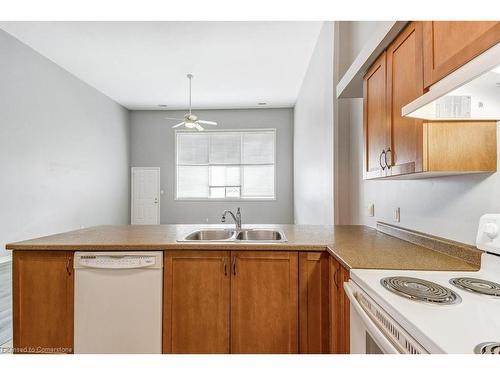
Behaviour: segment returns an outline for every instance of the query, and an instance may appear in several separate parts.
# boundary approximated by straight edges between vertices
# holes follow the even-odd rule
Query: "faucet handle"
[[[237,209],[237,214],[241,214],[241,209],[239,206]]]

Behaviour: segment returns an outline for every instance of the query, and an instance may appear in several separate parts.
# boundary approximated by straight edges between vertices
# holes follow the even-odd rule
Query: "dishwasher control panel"
[[[137,253],[107,252],[92,253],[84,252],[77,252],[75,255],[74,268],[90,268],[113,269],[149,268],[162,268],[162,253],[160,252]]]

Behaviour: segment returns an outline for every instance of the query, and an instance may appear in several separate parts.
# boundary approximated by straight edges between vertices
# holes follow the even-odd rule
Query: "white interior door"
[[[154,167],[132,167],[131,190],[131,224],[160,224],[160,168]]]

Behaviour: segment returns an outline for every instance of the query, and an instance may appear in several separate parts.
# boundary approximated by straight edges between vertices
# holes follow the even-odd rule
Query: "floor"
[[[0,345],[0,354],[12,354],[11,350],[13,345],[13,344],[12,340]]]

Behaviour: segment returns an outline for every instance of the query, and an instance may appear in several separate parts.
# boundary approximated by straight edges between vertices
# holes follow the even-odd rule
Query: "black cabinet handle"
[[[388,169],[391,168],[392,164],[392,152],[391,148],[388,148],[385,152],[385,158],[384,156],[385,162],[385,163]],[[390,160],[388,163],[388,156],[390,152]]]
[[[379,163],[383,171],[384,169],[385,171],[385,167],[387,167],[382,164],[382,156],[384,156],[384,160],[386,161],[386,152],[387,151],[383,150],[380,155],[379,158]],[[386,164],[387,166],[387,163]]]
[[[71,276],[72,271],[71,270],[71,262],[72,258],[70,255],[67,259],[66,265],[66,269],[69,276]]]

